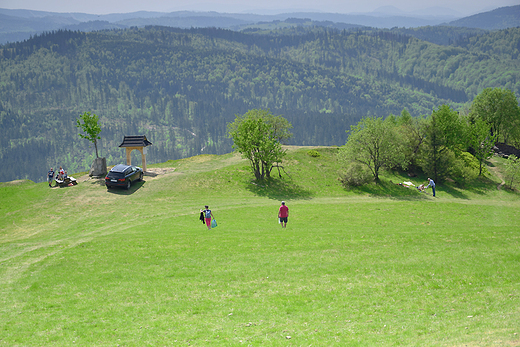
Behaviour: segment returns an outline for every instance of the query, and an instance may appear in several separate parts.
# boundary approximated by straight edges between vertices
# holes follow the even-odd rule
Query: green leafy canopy
[[[288,130],[292,127],[286,119],[280,116],[275,116],[268,110],[254,109],[241,116],[237,115],[235,121],[228,124],[228,136],[234,140],[233,148],[250,161],[251,167],[256,179],[260,179],[269,178],[272,169],[275,163],[280,163],[285,154],[281,142],[293,136]]]
[[[86,134],[79,133],[80,137],[88,140],[93,143],[94,143],[96,152],[96,157],[99,157],[97,147],[97,140],[100,139],[99,134],[101,132],[101,128],[98,123],[98,116],[95,114],[91,114],[91,112],[86,112],[80,116],[80,118],[76,120],[77,124],[76,126]],[[83,122],[82,124],[81,119]]]

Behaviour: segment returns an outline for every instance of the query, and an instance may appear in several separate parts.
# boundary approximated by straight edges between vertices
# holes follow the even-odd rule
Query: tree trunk
[[[95,149],[96,153],[96,158],[99,158],[97,144],[97,140],[94,140]]]
[[[253,164],[253,169],[255,177],[257,180],[261,180],[263,177],[263,176],[260,170],[260,163],[257,162]]]

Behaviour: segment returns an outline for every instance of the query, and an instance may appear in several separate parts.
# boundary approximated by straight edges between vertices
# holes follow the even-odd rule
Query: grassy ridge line
[[[394,196],[373,197],[380,191],[344,191],[335,179],[334,149],[321,149],[322,157],[310,158],[303,149],[290,152],[287,169],[292,178],[263,187],[252,185],[247,163],[230,156],[197,157],[159,165],[176,167],[175,173],[148,178],[129,192],[119,190],[110,192],[93,180],[72,188],[50,189],[43,184],[22,184],[0,204],[1,240],[0,247],[0,345],[124,345],[133,346],[187,343],[194,345],[362,345],[487,345],[518,344],[517,332],[519,267],[518,256],[519,199],[514,195],[494,190],[484,196],[480,188],[450,195],[441,188],[438,200],[391,184],[387,187]],[[207,202],[214,211],[220,226],[209,233],[198,220],[198,210]],[[275,221],[280,198],[287,200],[291,210],[289,228],[283,231]],[[48,217],[53,205],[62,206],[54,218]]]

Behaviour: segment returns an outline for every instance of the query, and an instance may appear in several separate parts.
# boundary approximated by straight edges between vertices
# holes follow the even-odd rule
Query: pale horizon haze
[[[466,16],[491,10],[500,7],[519,5],[520,0],[498,0],[491,2],[487,0],[439,0],[434,2],[422,0],[367,0],[363,1],[353,0],[323,0],[319,2],[302,0],[287,0],[283,2],[272,0],[265,0],[261,2],[248,0],[201,0],[185,1],[151,0],[145,1],[137,0],[17,0],[0,0],[0,8],[9,9],[22,9],[63,13],[72,12],[95,14],[101,15],[115,13],[126,13],[140,11],[170,12],[187,10],[188,11],[211,11],[233,13],[256,13],[263,14],[267,13],[274,14],[288,12],[309,12],[352,13],[364,13],[371,12],[385,6],[392,6],[404,12],[421,11],[435,7],[451,9],[462,16]]]

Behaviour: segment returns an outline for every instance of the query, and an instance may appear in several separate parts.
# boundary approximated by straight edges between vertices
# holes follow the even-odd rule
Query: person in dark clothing
[[[203,210],[200,211],[200,216],[199,218],[204,225],[205,223],[205,219]]]
[[[54,172],[52,167],[48,172],[48,176],[47,178],[49,186],[50,187],[52,187],[52,182],[54,178]]]

